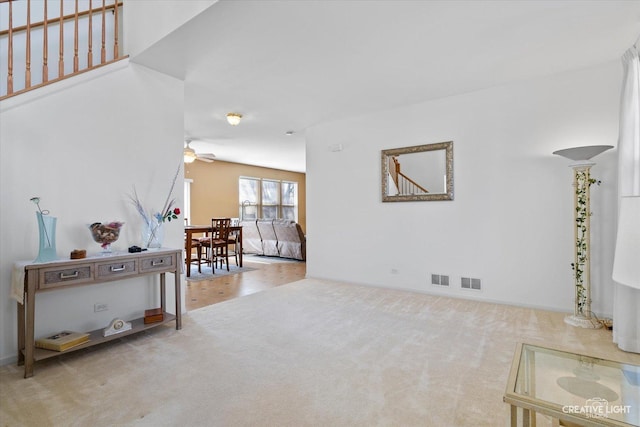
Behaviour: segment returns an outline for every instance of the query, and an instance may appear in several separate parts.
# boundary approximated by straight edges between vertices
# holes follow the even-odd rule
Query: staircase
[[[0,0],[0,73],[0,101],[26,92],[109,64],[127,57],[121,54],[123,1],[113,0],[20,0]]]
[[[429,191],[417,183],[402,172],[400,163],[396,156],[391,156],[389,159],[389,172],[395,184],[399,194],[406,195],[415,195],[428,194]]]

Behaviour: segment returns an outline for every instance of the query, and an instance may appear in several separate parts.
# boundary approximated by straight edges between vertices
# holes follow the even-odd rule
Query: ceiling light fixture
[[[226,115],[227,120],[229,124],[233,126],[237,126],[240,122],[242,118],[242,115],[238,113],[233,113],[231,112]]]
[[[194,150],[189,146],[190,140],[185,143],[187,144],[183,152],[184,162],[187,163],[191,163],[195,161],[197,156],[196,155],[195,150]]]
[[[294,131],[287,131],[285,134],[285,135],[290,136],[292,136],[294,133]]]

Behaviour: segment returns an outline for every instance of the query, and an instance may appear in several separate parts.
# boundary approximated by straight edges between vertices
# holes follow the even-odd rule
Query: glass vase
[[[37,258],[33,261],[36,263],[41,263],[53,261],[57,259],[56,250],[56,224],[57,218],[48,215],[44,215],[40,212],[36,212],[39,229],[39,250]]]
[[[149,249],[157,249],[162,247],[164,237],[164,233],[163,222],[159,222],[155,220],[151,220],[153,221],[144,224],[142,234],[142,247]]]

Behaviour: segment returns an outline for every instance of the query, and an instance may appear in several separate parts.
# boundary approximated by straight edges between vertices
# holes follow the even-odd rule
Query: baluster
[[[9,2],[9,15],[8,38],[8,63],[7,86],[7,94],[13,94],[13,44],[12,5],[13,2]]]
[[[74,73],[78,71],[79,67],[78,46],[78,0],[75,0],[75,4],[74,25],[74,58],[73,62],[74,66],[73,67]]]
[[[2,99],[40,86],[95,67],[93,59],[93,0],[88,0],[88,9],[80,9],[80,0],[74,0],[74,11],[65,15],[65,0],[59,0],[59,17],[49,18],[48,5],[48,0],[42,0],[42,7],[43,19],[34,21],[31,12],[32,6],[39,8],[40,3],[36,2],[32,5],[32,0],[22,0],[25,7],[26,17],[20,16],[20,20],[24,20],[25,24],[14,27],[13,6],[13,0],[0,0],[0,3],[8,2],[8,29],[0,31],[3,36],[7,35],[7,69],[6,92],[0,96]],[[101,63],[97,65],[109,63],[121,58],[120,53],[119,27],[121,18],[119,9],[120,3],[116,0],[111,4],[107,5],[106,0],[102,0],[102,7],[96,6],[96,13],[102,13]],[[14,63],[14,35],[24,32],[25,46],[25,59],[24,84],[16,93],[14,79],[15,69]],[[49,79],[49,24],[59,24],[58,74]],[[70,23],[73,19],[73,69],[67,73],[65,67],[65,24]],[[80,65],[80,44],[85,42],[80,38],[85,37],[85,33],[80,31],[80,19],[88,14],[88,30],[86,34],[88,45],[86,67]],[[113,24],[114,35],[112,60],[108,60],[107,46],[107,32],[106,25],[112,25],[107,22],[106,12],[113,8],[114,19]],[[32,57],[34,45],[36,49],[36,55],[39,56],[38,49],[42,49],[42,79],[34,83],[33,66],[40,68],[40,64],[34,64]],[[42,39],[35,33],[36,39],[32,39],[32,31],[42,29]]]
[[[63,0],[60,0],[60,7],[59,30],[59,54],[58,73],[58,77],[61,78],[64,76],[64,25],[63,4]]]
[[[106,33],[105,35],[106,21],[105,15],[106,13],[105,4],[105,0],[102,0],[102,30],[101,51],[101,63],[105,63],[106,61]]]
[[[47,10],[48,0],[44,0],[44,10],[43,33],[43,62],[42,79],[43,84],[48,81],[48,20],[48,14]]]
[[[88,29],[88,48],[87,67],[90,68],[93,66],[92,55],[93,55],[92,50],[92,14],[93,16],[92,9],[92,0],[89,0],[89,13],[88,18],[89,16]]]
[[[25,88],[29,88],[31,85],[31,12],[30,14],[31,6],[31,0],[27,0],[27,15],[26,38],[26,59],[25,82]]]
[[[118,33],[119,33],[118,28],[118,0],[114,0],[114,56],[114,60],[118,58],[119,56]]]

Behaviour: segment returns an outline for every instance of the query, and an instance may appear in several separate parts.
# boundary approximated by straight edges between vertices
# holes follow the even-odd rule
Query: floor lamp
[[[597,146],[589,146],[575,147],[556,151],[552,153],[574,161],[569,166],[573,168],[574,182],[574,241],[575,257],[573,262],[575,297],[574,314],[564,318],[565,322],[574,326],[586,328],[599,328],[603,325],[592,318],[591,305],[590,252],[590,186],[595,182],[590,175],[590,169],[594,164],[590,159],[613,147],[608,145],[601,145]]]

